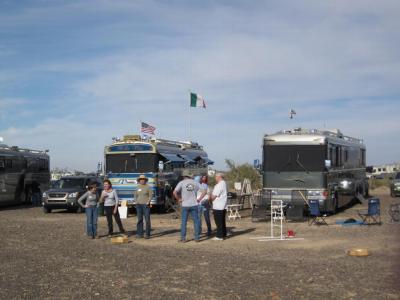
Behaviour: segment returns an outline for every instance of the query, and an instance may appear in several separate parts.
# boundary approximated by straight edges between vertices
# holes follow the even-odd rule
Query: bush
[[[225,178],[228,184],[229,189],[234,189],[234,182],[242,182],[246,178],[250,179],[253,191],[262,188],[262,178],[258,170],[254,168],[251,164],[247,163],[239,165],[236,165],[234,161],[230,159],[226,159],[225,161],[229,169],[225,174]]]

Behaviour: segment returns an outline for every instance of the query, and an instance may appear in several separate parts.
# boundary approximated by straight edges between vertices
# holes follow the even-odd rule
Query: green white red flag
[[[206,104],[203,97],[195,93],[190,93],[190,106],[193,107],[199,107],[206,108]]]

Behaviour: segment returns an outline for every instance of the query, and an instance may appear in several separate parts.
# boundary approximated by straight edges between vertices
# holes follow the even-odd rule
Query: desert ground
[[[99,217],[99,239],[91,240],[85,234],[85,215],[58,211],[45,215],[41,208],[21,206],[0,209],[0,299],[195,299],[400,299],[400,223],[390,223],[387,209],[391,203],[400,203],[400,198],[391,198],[386,188],[370,192],[381,199],[382,225],[344,227],[335,223],[337,219],[358,218],[356,211],[367,207],[366,203],[358,204],[327,218],[328,226],[309,226],[307,222],[299,223],[286,222],[283,230],[293,230],[298,240],[272,241],[258,241],[255,237],[270,235],[270,222],[251,222],[250,210],[241,211],[242,219],[226,222],[233,235],[223,241],[214,241],[203,236],[200,243],[193,242],[193,223],[189,220],[188,226],[188,242],[184,244],[178,243],[180,220],[172,218],[172,214],[152,214],[152,236],[150,240],[135,239],[136,216],[131,215],[122,222],[129,233],[129,243],[114,245],[106,235],[107,231],[105,217]],[[371,254],[366,257],[347,256],[347,250],[352,248],[367,248]]]

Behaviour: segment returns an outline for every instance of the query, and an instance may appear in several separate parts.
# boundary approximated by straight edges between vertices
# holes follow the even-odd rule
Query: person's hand
[[[114,209],[113,212],[114,216],[117,212],[117,209]]]
[[[86,204],[85,206],[84,204],[84,208],[87,208],[90,207]]]

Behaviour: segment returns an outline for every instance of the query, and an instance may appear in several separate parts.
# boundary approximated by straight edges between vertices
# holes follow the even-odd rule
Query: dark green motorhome
[[[293,130],[280,131],[274,134],[264,136],[263,143],[263,193],[273,199],[282,200],[286,204],[291,204],[294,196],[300,194],[306,204],[309,199],[318,199],[322,212],[335,213],[337,209],[350,203],[354,198],[368,195],[368,182],[366,176],[366,148],[362,140],[345,136],[338,130],[322,130],[297,128]]]

